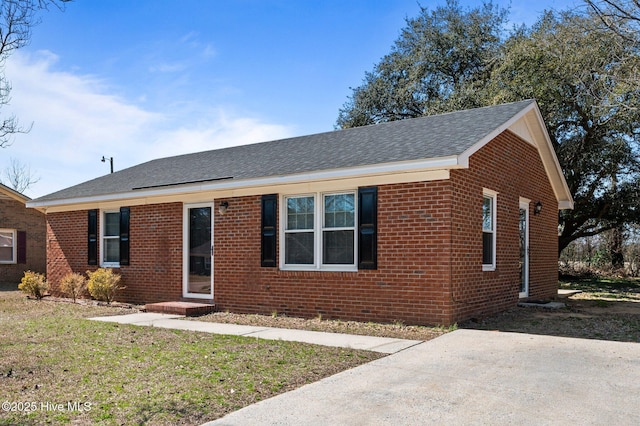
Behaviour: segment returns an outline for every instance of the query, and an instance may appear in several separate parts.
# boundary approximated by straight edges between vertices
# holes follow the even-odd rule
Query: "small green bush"
[[[22,291],[28,295],[34,297],[39,300],[43,298],[48,290],[49,286],[43,274],[32,272],[34,271],[26,271],[18,287]]]
[[[79,298],[85,294],[87,287],[87,285],[85,277],[79,274],[75,273],[69,273],[63,277],[60,282],[60,290],[67,296],[72,298],[75,304],[77,298]]]
[[[118,291],[125,288],[119,284],[121,276],[115,273],[110,269],[104,268],[100,268],[93,272],[87,271],[88,278],[87,287],[90,294],[94,299],[107,302],[109,304],[113,301],[115,296]]]

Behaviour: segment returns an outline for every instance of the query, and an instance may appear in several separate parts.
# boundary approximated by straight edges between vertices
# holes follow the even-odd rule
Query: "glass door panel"
[[[186,217],[185,244],[185,286],[184,290],[185,296],[211,298],[212,292],[212,207],[208,205],[206,206],[188,207],[185,212]]]

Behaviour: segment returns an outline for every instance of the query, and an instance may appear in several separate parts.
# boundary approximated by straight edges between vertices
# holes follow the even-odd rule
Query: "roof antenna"
[[[113,157],[108,157],[102,156],[102,158],[101,160],[104,164],[108,159],[110,163],[110,172],[113,173],[114,173],[113,164]]]

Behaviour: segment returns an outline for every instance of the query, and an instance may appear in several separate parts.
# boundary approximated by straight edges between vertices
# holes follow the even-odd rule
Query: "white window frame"
[[[100,232],[100,250],[99,254],[100,258],[100,266],[103,267],[116,268],[120,267],[120,262],[109,262],[105,261],[106,252],[106,248],[105,246],[106,240],[110,240],[115,239],[119,241],[121,235],[113,236],[105,236],[106,227],[105,220],[106,214],[118,214],[118,218],[120,215],[120,209],[116,210],[100,210],[100,222],[99,226]]]
[[[15,229],[11,229],[1,228],[0,232],[7,233],[12,233],[12,239],[13,243],[12,250],[12,260],[8,261],[4,260],[0,260],[0,264],[16,264],[17,262],[17,230]]]
[[[280,225],[279,234],[280,242],[279,246],[280,269],[285,270],[312,271],[310,270],[325,271],[337,271],[350,272],[357,271],[357,247],[358,197],[358,190],[341,190],[339,191],[330,191],[303,193],[295,193],[281,194],[280,199]],[[343,231],[352,229],[354,237],[353,246],[354,251],[352,264],[325,264],[322,257],[323,251],[323,231]],[[324,202],[325,196],[337,195],[350,194],[354,196],[354,227],[325,228],[324,220]],[[312,264],[285,264],[286,260],[285,255],[286,251],[286,234],[291,232],[313,232],[314,240],[314,258]],[[287,200],[291,198],[297,198],[301,197],[314,197],[314,229],[295,231],[297,230],[287,230]]]
[[[484,220],[482,226],[483,239],[480,241],[484,241],[484,232],[492,232],[492,242],[493,246],[492,253],[492,262],[488,264],[485,264],[483,259],[482,270],[485,271],[495,271],[496,267],[497,239],[497,204],[498,192],[484,188],[483,189],[482,204],[484,204],[484,199],[489,197],[492,201],[492,210],[491,214],[492,226],[493,230],[484,230]]]

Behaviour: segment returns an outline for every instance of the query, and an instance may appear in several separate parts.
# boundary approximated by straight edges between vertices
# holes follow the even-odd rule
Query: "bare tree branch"
[[[37,177],[32,174],[30,166],[22,163],[18,160],[11,157],[10,164],[3,172],[4,179],[0,178],[0,182],[10,187],[18,192],[23,193],[33,185],[39,181],[41,177]]]
[[[63,4],[71,0],[1,0],[0,5],[0,108],[9,104],[10,100],[11,85],[5,74],[6,60],[13,52],[27,45],[30,40],[32,27],[38,23],[37,12],[42,9],[47,10],[50,6],[54,6],[61,10],[65,8]],[[31,126],[25,127],[21,126],[16,117],[12,116],[0,116],[0,148],[11,145],[11,136],[17,133],[25,133],[29,131]]]

